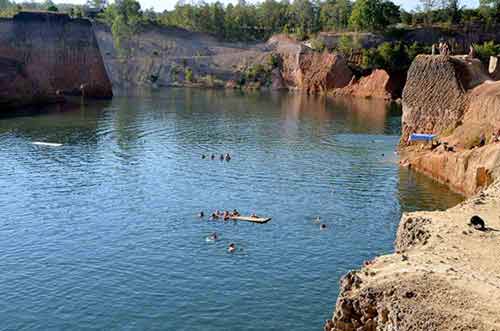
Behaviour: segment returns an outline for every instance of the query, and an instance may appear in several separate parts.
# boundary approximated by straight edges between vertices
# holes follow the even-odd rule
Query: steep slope
[[[63,94],[80,94],[82,86],[87,97],[112,97],[112,90],[90,22],[84,19],[70,19],[68,15],[63,14],[44,12],[21,12],[12,19],[0,19],[0,104],[3,108],[55,101],[61,98]]]

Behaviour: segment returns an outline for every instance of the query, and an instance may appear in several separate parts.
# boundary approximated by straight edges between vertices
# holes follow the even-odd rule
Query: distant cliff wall
[[[107,98],[112,97],[112,90],[90,21],[83,19],[71,19],[65,14],[41,12],[21,12],[12,19],[0,19],[0,103],[1,109],[26,105],[52,102],[62,98],[62,94],[80,94],[83,86],[86,97]]]

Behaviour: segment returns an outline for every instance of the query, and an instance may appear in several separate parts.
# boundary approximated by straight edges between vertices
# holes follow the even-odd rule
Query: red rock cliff
[[[332,90],[345,87],[348,85],[353,77],[353,73],[348,66],[346,60],[339,54],[325,52],[321,53],[315,52],[305,46],[286,37],[280,36],[276,36],[271,38],[268,44],[273,45],[282,59],[282,68],[281,73],[285,84],[288,88],[301,90],[310,93],[325,93]]]
[[[90,21],[83,19],[71,19],[65,14],[38,12],[21,12],[12,19],[0,19],[0,108],[5,108],[53,101],[60,98],[59,94],[79,94],[83,85],[86,97],[107,98],[112,97],[112,90],[94,34]]]

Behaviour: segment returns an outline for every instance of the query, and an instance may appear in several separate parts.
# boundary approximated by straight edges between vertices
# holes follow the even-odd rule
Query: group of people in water
[[[321,230],[325,230],[327,227],[327,225],[321,222],[321,218],[319,216],[312,222],[315,224],[319,224]]]
[[[219,159],[222,161],[230,161],[231,159],[231,157],[229,153],[224,153],[226,154],[220,154]],[[216,159],[216,155],[215,154],[211,154],[210,157],[211,160],[215,160]],[[208,156],[204,154],[202,154],[201,158],[204,159],[208,158]]]
[[[222,212],[218,210],[217,210],[210,215],[210,219],[213,220],[223,219],[224,221],[232,219],[230,218],[241,216],[241,214],[235,209],[231,212],[226,210]],[[202,210],[199,214],[199,218],[203,218],[205,215],[203,211]],[[258,217],[254,214],[252,214],[252,217]]]
[[[228,220],[234,217],[240,216],[240,213],[235,209],[231,212],[227,211],[227,210],[222,212],[218,210],[217,210],[211,214],[210,219],[215,220],[219,219]],[[230,243],[227,249],[228,253],[232,253],[236,252],[236,244],[234,243]],[[213,232],[207,239],[207,240],[212,241],[217,241],[219,238],[217,232]],[[205,216],[203,211],[199,212],[199,217],[202,218]],[[251,217],[256,217],[254,213]]]
[[[207,241],[210,241],[214,242],[219,240],[219,234],[218,236],[217,232],[213,232],[208,238],[207,236]],[[236,252],[236,244],[234,243],[230,243],[227,249],[228,253],[232,253]]]

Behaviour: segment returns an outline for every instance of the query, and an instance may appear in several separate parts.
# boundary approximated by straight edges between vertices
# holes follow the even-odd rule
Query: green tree
[[[398,22],[400,19],[399,7],[389,1],[373,0],[357,0],[354,5],[352,13],[348,23],[350,27],[356,30],[381,31],[389,25]]]
[[[348,0],[328,0],[321,5],[320,10],[320,22],[323,30],[334,31],[342,31],[347,29],[352,11],[352,3]]]
[[[497,22],[500,16],[500,0],[479,0],[480,7],[480,11],[482,15],[488,22],[488,23],[492,23]]]

